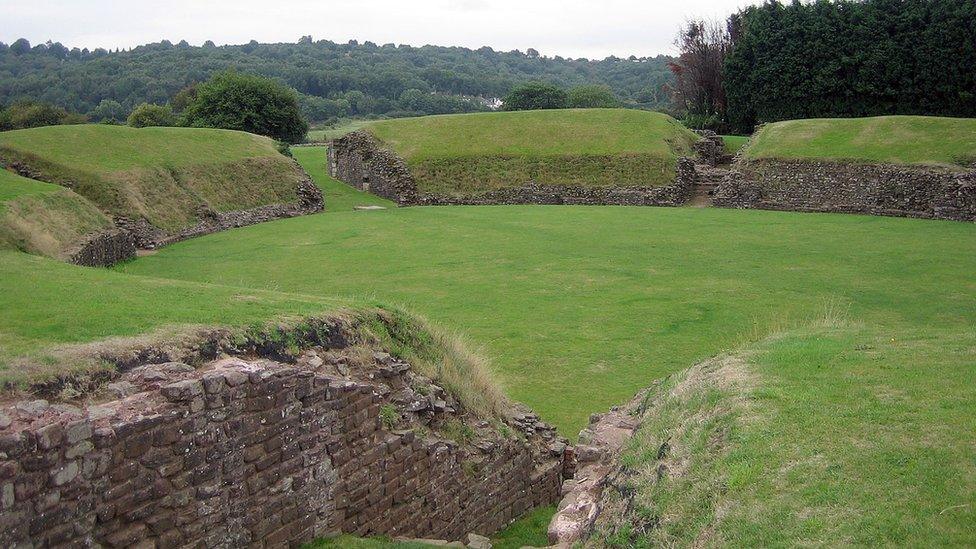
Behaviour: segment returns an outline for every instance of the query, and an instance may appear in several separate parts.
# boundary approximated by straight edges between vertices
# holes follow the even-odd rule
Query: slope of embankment
[[[377,122],[333,142],[333,173],[348,183],[405,203],[634,203],[675,200],[675,196],[665,196],[659,189],[674,186],[678,177],[678,158],[691,155],[698,137],[669,116],[658,113],[619,109],[572,109],[435,116]]]
[[[760,129],[740,155],[729,179],[716,192],[715,204],[721,206],[810,211],[827,211],[976,221],[976,120],[917,116],[886,116],[873,118],[796,120],[771,124]]]
[[[25,178],[0,169],[0,248],[16,249],[30,253],[78,263],[86,263],[86,252],[90,245],[91,235],[108,232],[113,227],[110,219],[86,199],[66,188]]]
[[[104,125],[75,125],[46,127],[0,133],[0,165],[25,177],[60,185],[83,197],[132,236],[137,246],[147,248],[216,230],[320,210],[322,206],[319,191],[295,162],[279,153],[273,141],[264,137],[233,131],[192,128],[136,128]],[[77,227],[76,232],[83,232],[87,227]]]

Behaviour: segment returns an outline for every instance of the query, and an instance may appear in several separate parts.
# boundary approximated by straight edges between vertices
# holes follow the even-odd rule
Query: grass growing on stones
[[[159,227],[171,230],[195,224],[197,208],[203,203],[217,211],[229,211],[295,200],[295,188],[303,175],[296,165],[278,152],[273,141],[267,138],[236,131],[193,128],[137,128],[94,124],[70,126],[52,126],[0,133],[0,159],[8,164],[16,162],[28,166],[38,179],[68,186],[108,213],[146,218]]]
[[[872,162],[945,166],[976,166],[976,119],[947,118],[918,116],[884,116],[871,118],[795,120],[770,124],[761,129],[746,153],[748,158],[795,159]]]
[[[628,185],[657,186],[673,182],[677,157],[691,154],[691,146],[698,138],[674,119],[661,113],[620,109],[568,109],[557,110],[484,113],[433,116],[382,121],[367,125],[368,129],[407,161],[421,191],[443,194],[466,194],[525,184],[530,181],[547,184],[581,186],[605,186]]]

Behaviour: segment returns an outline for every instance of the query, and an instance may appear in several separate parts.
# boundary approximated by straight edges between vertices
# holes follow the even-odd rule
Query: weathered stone
[[[54,486],[61,486],[75,479],[78,475],[80,469],[77,461],[70,461],[51,472],[51,479]]]
[[[91,423],[86,420],[79,420],[66,424],[65,433],[67,443],[73,445],[83,440],[91,438],[93,433]]]
[[[48,401],[41,399],[17,403],[13,408],[18,412],[29,417],[34,417],[38,416],[49,409],[50,406]]]
[[[473,533],[469,533],[466,539],[466,546],[470,549],[492,549],[492,544],[489,538]]]
[[[12,420],[7,414],[0,413],[0,429],[4,429],[8,427],[12,424]]]
[[[60,445],[64,436],[64,427],[59,423],[52,423],[41,428],[36,431],[37,443],[39,448],[46,450],[54,448]]]
[[[190,400],[203,394],[204,390],[200,380],[192,379],[175,382],[161,387],[160,392],[162,395],[171,401],[178,402]]]
[[[107,391],[116,398],[123,398],[131,395],[137,392],[135,385],[127,381],[118,381],[120,382],[109,383],[106,387]]]

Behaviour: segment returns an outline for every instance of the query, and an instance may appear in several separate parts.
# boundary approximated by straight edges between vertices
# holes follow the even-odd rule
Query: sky
[[[675,1],[637,0],[291,0],[286,2],[270,0],[125,0],[0,0],[0,41],[10,43],[23,36],[33,44],[50,40],[72,47],[128,48],[165,39],[175,43],[184,39],[195,46],[212,39],[217,45],[246,43],[252,39],[262,42],[295,42],[303,35],[345,43],[351,39],[419,46],[427,44],[476,48],[487,45],[499,51],[535,49],[547,56],[602,58],[610,55],[639,57],[673,53],[672,43],[677,29],[688,17],[722,19],[755,0],[687,0]]]

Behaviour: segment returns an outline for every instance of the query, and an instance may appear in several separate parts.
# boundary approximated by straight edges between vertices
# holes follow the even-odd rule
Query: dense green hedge
[[[972,0],[822,0],[810,4],[769,2],[746,9],[731,19],[734,47],[725,64],[730,123],[739,131],[751,131],[756,123],[805,118],[911,114],[976,117],[976,3]]]

